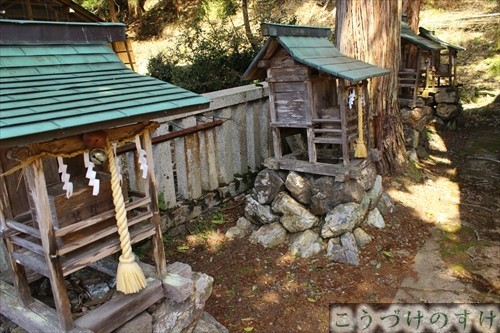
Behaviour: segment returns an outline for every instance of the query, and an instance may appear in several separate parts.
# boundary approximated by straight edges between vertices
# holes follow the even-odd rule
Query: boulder
[[[418,163],[419,161],[418,156],[416,150],[417,149],[412,148],[408,148],[410,149],[407,149],[407,154],[408,160],[414,162],[414,163]]]
[[[280,216],[273,213],[270,206],[261,204],[250,195],[246,195],[246,203],[244,211],[245,218],[246,218],[253,223],[258,225],[267,224],[275,222],[279,220]]]
[[[302,204],[307,205],[311,202],[311,185],[309,181],[301,175],[295,172],[291,171],[288,175],[285,182],[285,186],[291,194],[298,202]]]
[[[359,252],[354,235],[350,232],[347,232],[340,237],[340,241],[332,239],[329,240],[327,250],[327,254],[332,261],[350,264],[353,265],[359,265]]]
[[[312,195],[310,209],[312,213],[319,216],[327,214],[330,211],[337,205],[350,202],[361,202],[365,193],[362,186],[357,181],[353,180],[346,182],[335,182],[333,177],[320,177],[313,183],[312,190]]]
[[[182,302],[192,295],[194,288],[194,283],[192,277],[192,270],[190,266],[184,263],[179,262],[175,262],[167,266],[167,273],[163,279],[163,286],[164,292],[167,298],[175,302]]]
[[[419,146],[416,150],[417,157],[420,159],[427,159],[429,157],[429,153],[427,151],[423,146]]]
[[[357,203],[348,203],[336,206],[331,212],[326,215],[324,224],[321,230],[321,236],[324,238],[328,238],[337,237],[346,232],[351,232],[356,226],[362,222],[366,214],[368,207],[364,207]]]
[[[411,99],[408,104],[409,108],[414,108],[421,107],[425,106],[426,103],[425,102],[421,97],[417,97],[417,98],[414,103],[413,99],[412,101]]]
[[[153,332],[152,316],[145,311],[135,317],[119,328],[114,331],[116,333],[127,333],[148,332]]]
[[[256,243],[260,244],[266,248],[271,248],[279,245],[285,242],[287,238],[287,232],[279,222],[274,222],[274,223],[262,226],[257,230],[252,233],[250,237],[250,242],[254,244]]]
[[[362,170],[357,174],[356,179],[357,182],[364,191],[368,190],[373,187],[374,182],[377,175],[377,171],[376,167],[374,163],[369,163],[366,167],[362,168]]]
[[[250,222],[249,220],[244,217],[241,217],[237,220],[236,225],[236,226],[243,230],[246,234],[246,235],[250,235],[253,230],[255,229],[255,225]]]
[[[436,110],[436,115],[445,121],[447,121],[453,119],[459,115],[459,109],[457,105],[455,104],[449,104],[441,103],[437,105]]]
[[[410,119],[407,123],[408,125],[419,132],[423,130],[428,123],[432,120],[433,115],[433,111],[431,107],[427,106],[422,106],[424,107],[419,107],[412,109],[410,115]]]
[[[384,216],[386,217],[390,215],[395,210],[395,206],[391,197],[385,192],[381,195],[381,196],[377,204],[377,208],[380,213]]]
[[[370,200],[370,207],[368,208],[372,209],[376,206],[383,192],[382,177],[378,174],[375,180],[374,185],[368,192],[367,190],[367,195]]]
[[[366,222],[368,225],[381,229],[385,227],[385,222],[383,217],[377,208],[376,208],[369,212]]]
[[[269,204],[273,201],[275,197],[280,191],[284,190],[284,183],[282,179],[276,171],[268,169],[265,169],[257,174],[254,184],[253,193],[254,191],[254,196],[258,203],[263,204]]]
[[[437,104],[441,103],[445,103],[454,104],[458,102],[458,95],[456,91],[441,91],[437,93],[436,93],[434,97],[435,101]]]
[[[249,221],[249,220],[244,217],[240,217],[237,222],[236,225],[228,229],[225,234],[226,238],[230,240],[232,240],[236,238],[242,238],[250,235],[252,231],[257,227]]]
[[[323,247],[323,244],[319,236],[314,232],[310,230],[305,230],[305,231],[294,234],[290,237],[290,244],[289,248],[290,252],[294,255],[298,255],[304,258],[310,257],[322,251]]]
[[[168,298],[152,312],[153,324],[153,332],[163,332],[180,333],[191,332],[197,324],[198,320],[204,312],[205,303],[212,292],[213,278],[203,273],[192,273],[192,280],[194,287],[193,293],[185,300],[181,302],[177,302]]]
[[[204,312],[198,321],[192,332],[195,333],[229,333],[228,329],[221,324],[212,316],[208,313]]]
[[[306,208],[296,201],[290,196],[284,192],[280,192],[276,197],[276,198],[272,205],[272,211],[283,214],[280,220],[285,229],[292,233],[307,230],[317,225],[319,221],[318,217],[310,213]]]
[[[405,146],[411,147],[413,146],[413,142],[415,139],[415,133],[416,131],[411,127],[406,124],[404,124],[403,127],[403,135],[405,143]],[[419,133],[418,130],[417,133]]]
[[[242,238],[246,236],[245,231],[241,229],[241,228],[237,226],[232,226],[234,227],[231,227],[226,231],[225,236],[227,239],[232,240],[236,238]]]
[[[361,228],[355,228],[353,232],[354,238],[355,236],[356,243],[358,246],[359,247],[363,247],[370,243],[372,241],[372,237],[364,230]]]

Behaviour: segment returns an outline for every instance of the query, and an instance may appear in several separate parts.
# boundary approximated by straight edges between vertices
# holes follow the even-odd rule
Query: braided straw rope
[[[114,207],[115,205],[115,217],[117,222],[118,232],[120,239],[120,247],[122,251],[119,261],[116,279],[117,281],[117,290],[126,294],[135,293],[143,289],[146,285],[146,279],[140,267],[135,261],[132,251],[125,207],[122,191],[118,174],[116,168],[115,158],[112,146],[109,142],[105,148],[108,159],[111,176],[111,185]]]
[[[355,157],[358,158],[366,158],[367,156],[367,151],[364,140],[363,121],[363,107],[361,97],[362,92],[361,90],[361,86],[357,84],[356,88],[357,98],[358,124],[358,136],[357,143],[355,149]]]

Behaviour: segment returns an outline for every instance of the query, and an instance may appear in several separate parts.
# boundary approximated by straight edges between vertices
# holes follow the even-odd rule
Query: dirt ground
[[[435,239],[439,259],[447,268],[445,273],[471,287],[468,302],[500,302],[500,273],[497,261],[500,248],[500,180],[500,130],[496,127],[461,128],[453,131],[429,131],[430,145],[430,156],[414,170],[402,176],[384,178],[385,188],[395,201],[397,210],[386,222],[387,226],[384,230],[372,229],[366,230],[374,236],[374,241],[361,250],[362,257],[359,267],[331,262],[322,254],[310,259],[293,258],[285,246],[269,249],[250,244],[247,238],[231,241],[225,240],[224,233],[243,214],[244,204],[242,199],[230,202],[201,218],[187,237],[173,240],[166,245],[168,262],[181,261],[192,265],[194,270],[206,273],[214,277],[214,289],[205,309],[232,332],[328,332],[328,309],[330,303],[391,303],[403,281],[429,272],[416,272],[413,265],[416,254],[431,237],[431,231],[439,236]],[[453,295],[445,301],[459,301],[459,297],[453,300]]]
[[[165,240],[168,264],[178,261],[190,264],[194,270],[211,275],[214,279],[213,291],[205,309],[232,332],[328,332],[329,303],[385,303],[408,301],[402,290],[405,284],[414,290],[409,301],[485,302],[500,303],[500,271],[498,259],[500,255],[500,127],[480,125],[463,127],[453,131],[429,129],[430,156],[410,172],[398,177],[384,177],[384,188],[394,199],[397,209],[386,221],[386,229],[366,229],[375,239],[361,251],[361,262],[359,267],[331,262],[322,253],[310,259],[294,258],[285,246],[268,249],[250,243],[247,238],[230,241],[223,234],[243,215],[244,199],[239,198],[209,212],[191,225],[189,236]],[[434,273],[435,263],[443,266],[438,274],[445,274],[465,288],[448,291],[446,299],[420,282]],[[3,323],[1,332],[24,332],[14,326]],[[440,261],[426,266],[415,265],[414,259],[421,256],[424,262],[431,260]],[[425,250],[431,240],[437,258],[427,257]],[[498,101],[489,105],[496,113],[497,124],[499,105]],[[420,284],[420,292],[413,287]]]

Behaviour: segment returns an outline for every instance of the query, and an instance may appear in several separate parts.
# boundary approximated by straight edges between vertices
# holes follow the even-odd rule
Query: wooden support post
[[[345,83],[343,79],[339,79],[338,84],[338,90],[339,98],[338,96],[339,103],[341,122],[341,128],[342,146],[343,164],[348,165],[350,161],[349,157],[349,153],[350,149],[349,144],[347,132],[347,116],[346,103],[344,99],[344,95],[346,91]]]
[[[143,135],[142,139],[143,148],[146,152],[146,156],[148,165],[148,176],[145,187],[148,191],[151,198],[151,209],[153,214],[152,221],[156,230],[155,234],[152,238],[153,251],[156,268],[160,277],[163,277],[166,273],[166,263],[163,240],[162,239],[162,234],[160,217],[158,203],[158,199],[156,181],[154,169],[153,151],[150,133],[148,132]]]
[[[314,142],[315,134],[314,136],[314,131],[312,127],[308,127],[306,130],[307,134],[308,155],[308,156],[310,164],[311,163],[316,163],[317,161],[317,153],[316,146]]]
[[[417,64],[415,82],[413,94],[413,105],[415,105],[418,93],[419,81],[420,83],[421,68],[420,63],[421,65],[421,58],[420,49],[417,49],[416,59]]]
[[[15,249],[15,246],[9,237],[4,234],[3,238],[7,252],[7,256],[12,270],[14,283],[16,288],[18,301],[24,306],[27,306],[33,302],[33,299],[30,292],[28,280],[25,269],[22,265],[18,264],[14,259],[12,255]],[[9,202],[7,187],[4,177],[0,177],[0,228],[4,233],[7,229],[7,219],[13,219],[13,214]],[[4,173],[4,171],[0,162],[0,173]]]
[[[306,131],[307,133],[308,157],[310,163],[317,163],[317,154],[316,147],[314,141],[315,135],[312,126],[312,119],[318,119],[318,114],[317,109],[318,103],[315,103],[316,92],[313,89],[312,80],[306,81],[307,93],[307,97],[304,102],[305,114],[305,122],[310,124]]]
[[[272,133],[273,143],[274,155],[277,159],[281,159],[283,155],[281,145],[281,138],[280,129],[276,127],[272,127]],[[269,82],[269,104],[271,123],[275,123],[277,121],[276,112],[276,107],[274,97],[274,83]],[[268,76],[269,78],[269,71]]]
[[[64,279],[60,261],[57,255],[57,248],[53,225],[53,220],[50,208],[42,160],[38,159],[24,168],[25,172],[25,179],[27,187],[30,191],[30,199],[33,212],[33,219],[37,222],[40,232],[42,244],[45,252],[44,257],[47,265],[55,304],[58,315],[59,323],[62,329],[68,331],[74,327],[71,310],[66,288],[64,283]]]

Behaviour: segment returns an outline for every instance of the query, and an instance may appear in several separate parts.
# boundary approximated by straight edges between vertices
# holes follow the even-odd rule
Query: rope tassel
[[[363,106],[364,102],[361,96],[362,94],[360,85],[357,85],[356,88],[358,97],[357,100],[358,123],[358,137],[355,149],[355,153],[354,153],[356,158],[367,158],[367,149],[364,141],[363,120]]]
[[[117,170],[115,157],[112,146],[108,143],[105,150],[108,158],[111,177],[111,185],[114,207],[115,205],[115,217],[117,222],[118,232],[120,239],[120,246],[122,253],[119,259],[116,280],[117,282],[116,289],[126,294],[136,293],[145,288],[147,284],[145,276],[140,267],[135,261],[135,257],[132,251],[125,206],[119,176]]]

